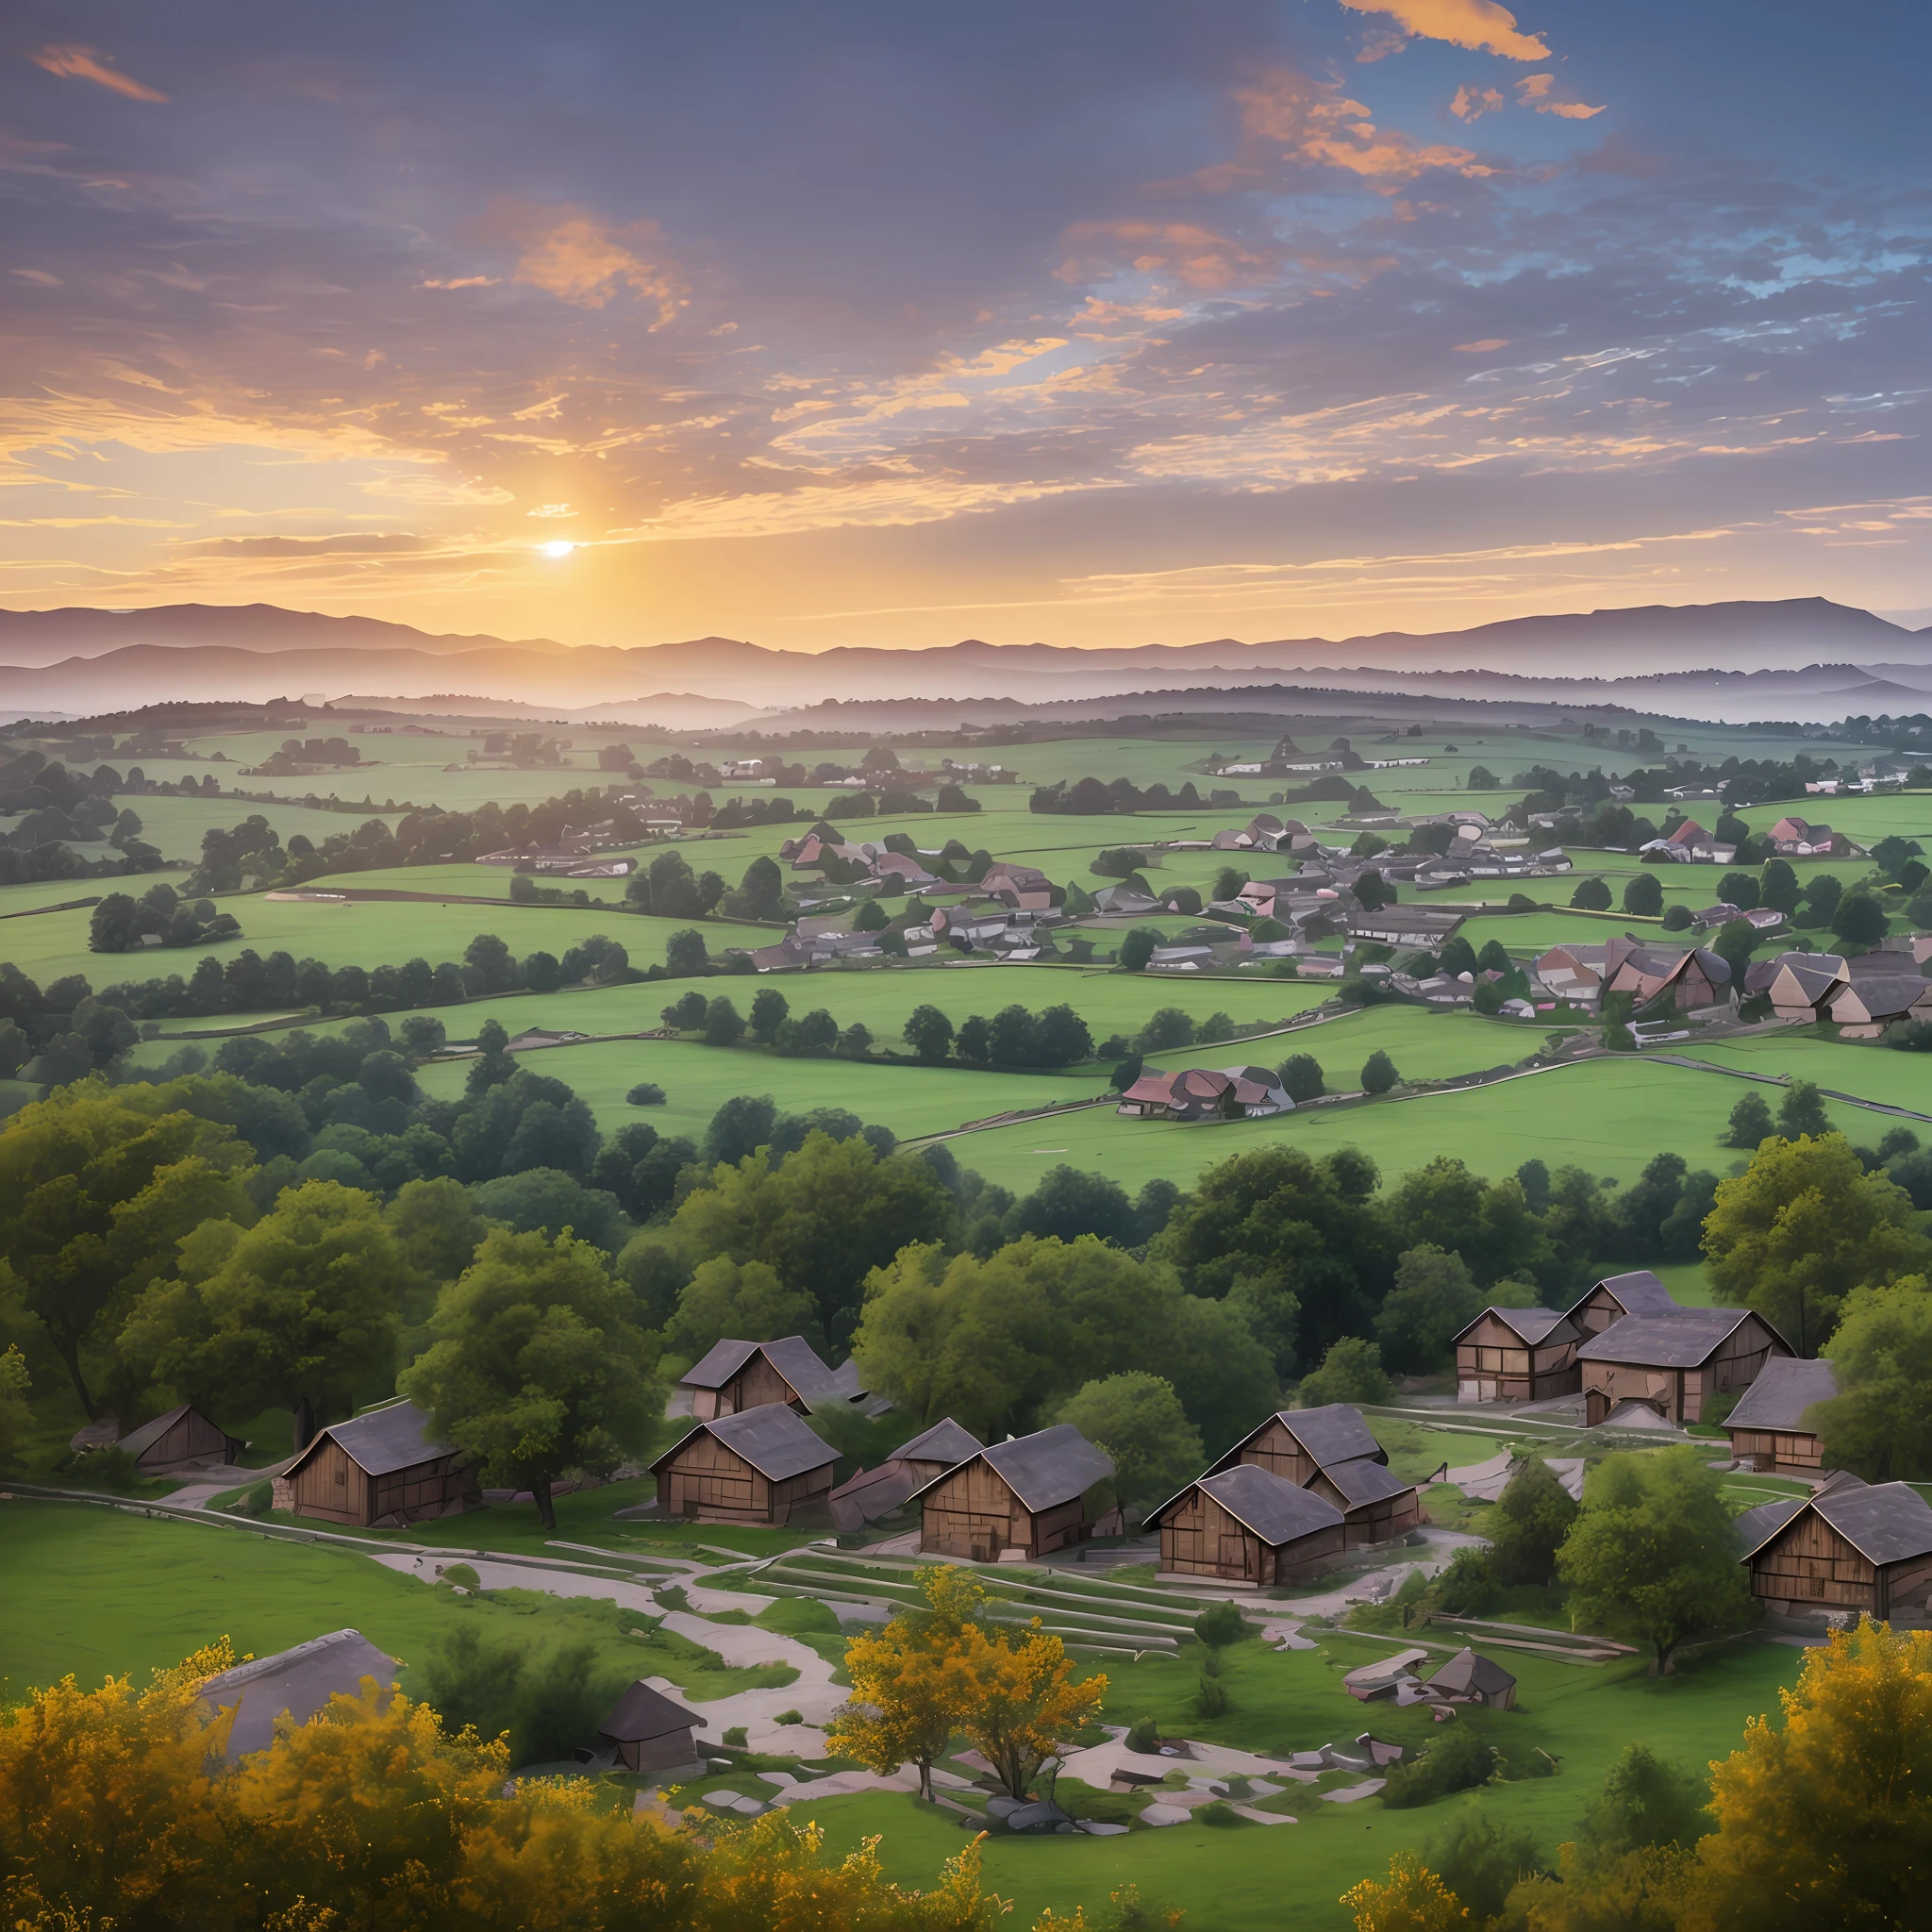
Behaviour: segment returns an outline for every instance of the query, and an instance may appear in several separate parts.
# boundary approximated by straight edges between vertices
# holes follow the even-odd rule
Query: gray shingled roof
[[[119,1441],[115,1446],[136,1458],[157,1441],[182,1417],[188,1413],[192,1405],[184,1403],[142,1425]]]
[[[429,1417],[410,1402],[399,1402],[344,1423],[329,1424],[310,1442],[309,1455],[324,1439],[333,1439],[366,1474],[376,1477],[452,1454],[451,1445],[436,1441],[429,1433]]]
[[[1742,1512],[1733,1522],[1746,1557],[1756,1554],[1770,1539],[1807,1506],[1808,1498],[1778,1498]]]
[[[319,1637],[282,1652],[253,1659],[206,1680],[196,1693],[200,1702],[234,1710],[225,1751],[231,1759],[266,1748],[273,1740],[275,1721],[285,1711],[300,1726],[326,1706],[334,1693],[358,1694],[362,1677],[374,1677],[382,1686],[393,1684],[397,1664],[351,1627]]]
[[[891,1451],[891,1460],[943,1461],[954,1467],[979,1453],[985,1445],[949,1416]]]
[[[1279,1412],[1279,1418],[1305,1450],[1322,1467],[1369,1457],[1381,1461],[1384,1453],[1357,1409],[1344,1404],[1333,1404],[1307,1409]]]
[[[1145,1526],[1153,1526],[1197,1486],[1271,1547],[1278,1548],[1304,1536],[1341,1524],[1343,1513],[1323,1498],[1256,1464],[1240,1464],[1230,1469],[1202,1477],[1145,1517]]]
[[[672,1460],[697,1434],[708,1432],[771,1481],[780,1481],[836,1461],[838,1454],[786,1403],[764,1405],[699,1424],[650,1465],[654,1473]]]
[[[1359,1457],[1345,1462],[1324,1466],[1322,1473],[1341,1493],[1349,1510],[1399,1495],[1414,1487],[1393,1476],[1387,1467],[1367,1457]]]
[[[720,1389],[739,1374],[754,1355],[760,1352],[803,1399],[825,1388],[834,1381],[834,1373],[800,1335],[761,1341],[721,1340],[680,1379],[684,1386],[705,1389]]]
[[[1703,1308],[1676,1308],[1668,1313],[1635,1313],[1626,1315],[1579,1347],[1578,1360],[1599,1360],[1669,1368],[1689,1368],[1700,1365],[1751,1315],[1748,1309]]]
[[[1604,1278],[1591,1286],[1591,1295],[1599,1290],[1607,1291],[1628,1313],[1650,1312],[1665,1312],[1679,1307],[1661,1279],[1649,1270],[1637,1270]]]
[[[1029,1511],[1037,1513],[1079,1497],[1095,1483],[1115,1474],[1115,1465],[1106,1453],[1087,1441],[1073,1424],[1061,1424],[984,1449],[980,1454]]]
[[[1465,1647],[1424,1681],[1431,1687],[1452,1695],[1477,1693],[1492,1695],[1513,1687],[1517,1680],[1499,1665]]]
[[[1491,1306],[1486,1308],[1452,1339],[1457,1343],[1485,1319],[1492,1315],[1500,1320],[1527,1345],[1534,1346],[1543,1341],[1557,1325],[1567,1321],[1567,1314],[1542,1307],[1526,1308]]]
[[[702,1718],[674,1702],[641,1679],[632,1683],[599,1727],[598,1735],[617,1742],[641,1742],[680,1731],[690,1731],[702,1724]]]
[[[1774,1357],[1769,1358],[1722,1426],[1727,1430],[1749,1429],[1778,1431],[1802,1431],[1802,1414],[1813,1404],[1830,1399],[1838,1393],[1831,1361]]]
[[[1883,1484],[1835,1489],[1814,1495],[1809,1507],[1875,1565],[1886,1565],[1932,1553],[1932,1507],[1907,1483],[1897,1481]]]

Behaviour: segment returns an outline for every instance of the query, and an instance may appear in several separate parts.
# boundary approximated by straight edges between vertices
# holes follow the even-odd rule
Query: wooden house
[[[1510,1308],[1491,1306],[1455,1337],[1458,1402],[1535,1402],[1574,1393],[1580,1389],[1580,1372],[1574,1353],[1583,1335],[1568,1316],[1546,1308]]]
[[[949,1416],[898,1447],[891,1457],[870,1471],[860,1469],[845,1483],[831,1491],[828,1500],[833,1524],[843,1533],[895,1513],[932,1480],[979,1453],[984,1445]]]
[[[1911,969],[1907,956],[1899,956],[1904,969],[1888,975],[1856,974],[1831,993],[1827,1002],[1827,1018],[1840,1028],[1841,1038],[1868,1040],[1881,1039],[1890,1024],[1932,1018],[1932,985]]]
[[[1729,1438],[1734,1459],[1758,1471],[1815,1477],[1823,1473],[1822,1449],[1818,1434],[1805,1421],[1806,1412],[1815,1404],[1832,1399],[1838,1392],[1833,1366],[1827,1359],[1809,1360],[1790,1357],[1772,1357],[1721,1425]]]
[[[920,1550],[982,1562],[997,1560],[1008,1551],[1034,1559],[1084,1541],[1092,1534],[1087,1493],[1115,1473],[1111,1459],[1070,1424],[1059,1425],[983,1449],[917,1492],[922,1513]]]
[[[1793,1618],[1862,1613],[1878,1620],[1924,1624],[1932,1609],[1932,1509],[1915,1489],[1901,1481],[1870,1486],[1843,1474],[1807,1499],[1781,1499],[1746,1512],[1736,1521],[1753,1592],[1773,1615]]]
[[[1326,1498],[1253,1463],[1243,1463],[1199,1478],[1147,1516],[1144,1526],[1158,1530],[1162,1575],[1206,1576],[1259,1589],[1290,1583],[1333,1566],[1347,1549],[1343,1511]]]
[[[1424,1680],[1424,1690],[1440,1701],[1471,1703],[1503,1710],[1514,1707],[1517,1680],[1501,1666],[1465,1647]]]
[[[1775,1017],[1801,1024],[1828,1018],[1832,1000],[1850,978],[1845,960],[1838,955],[1788,953],[1777,958],[1768,990]]]
[[[693,1736],[703,1720],[640,1679],[626,1690],[598,1729],[599,1739],[625,1769],[667,1782],[699,1774],[704,1761]]]
[[[1599,1280],[1568,1312],[1568,1318],[1582,1341],[1591,1340],[1628,1315],[1642,1313],[1668,1313],[1680,1307],[1660,1279],[1649,1270],[1638,1270]]]
[[[689,1517],[701,1522],[738,1522],[782,1527],[802,1514],[824,1512],[832,1486],[837,1452],[783,1401],[703,1421],[649,1466],[657,1479],[658,1508],[667,1516]]]
[[[1255,1464],[1323,1497],[1343,1512],[1347,1548],[1354,1549],[1404,1537],[1424,1519],[1419,1491],[1388,1473],[1387,1456],[1357,1409],[1336,1403],[1314,1408],[1277,1412],[1223,1456],[1208,1473],[1213,1474],[1240,1464]]]
[[[691,1417],[700,1421],[783,1403],[802,1412],[829,1396],[848,1399],[858,1393],[856,1364],[848,1363],[841,1372],[832,1371],[802,1335],[766,1341],[721,1340],[680,1378],[678,1387],[689,1393]]]
[[[1666,1313],[1631,1314],[1588,1341],[1578,1350],[1588,1425],[1603,1423],[1623,1402],[1644,1405],[1666,1423],[1679,1425],[1700,1421],[1706,1396],[1720,1391],[1748,1389],[1768,1358],[1794,1352],[1761,1318],[1748,1310],[1723,1308],[1678,1308]]]
[[[228,1434],[191,1404],[182,1404],[120,1438],[114,1446],[132,1457],[142,1474],[159,1474],[190,1467],[234,1465],[247,1443]]]
[[[285,1651],[250,1659],[205,1680],[196,1691],[197,1701],[208,1709],[232,1711],[225,1753],[231,1761],[267,1747],[273,1742],[276,1720],[285,1715],[298,1727],[327,1707],[334,1695],[358,1696],[365,1679],[386,1690],[393,1685],[400,1665],[350,1627],[302,1642]]]
[[[427,1416],[411,1403],[400,1402],[323,1428],[274,1483],[274,1507],[307,1516],[357,1526],[402,1527],[411,1523],[458,1514],[483,1507],[474,1471],[461,1452],[430,1437]]]

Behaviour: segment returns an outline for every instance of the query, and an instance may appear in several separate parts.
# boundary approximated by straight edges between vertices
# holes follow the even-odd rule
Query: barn
[[[1341,1403],[1307,1409],[1276,1412],[1217,1460],[1208,1474],[1217,1474],[1240,1464],[1254,1464],[1324,1497],[1343,1512],[1350,1549],[1404,1537],[1424,1519],[1419,1491],[1389,1474],[1386,1454],[1357,1409]]]
[[[1630,1315],[1668,1313],[1680,1307],[1661,1279],[1649,1270],[1639,1270],[1601,1279],[1568,1311],[1568,1318],[1582,1339],[1588,1341]]]
[[[932,1480],[980,1452],[985,1445],[949,1416],[895,1449],[891,1457],[870,1471],[861,1469],[829,1494],[833,1525],[842,1532],[854,1532],[898,1510]]]
[[[702,1720],[640,1679],[632,1683],[599,1727],[599,1738],[627,1770],[668,1782],[700,1774],[704,1764],[693,1735]]]
[[[775,1404],[787,1404],[802,1412],[830,1394],[848,1400],[858,1394],[856,1365],[848,1363],[843,1371],[832,1371],[802,1335],[769,1341],[721,1340],[679,1379],[679,1389],[690,1392],[690,1413],[699,1422]]]
[[[1159,1571],[1163,1577],[1210,1576],[1230,1583],[1261,1589],[1290,1583],[1333,1566],[1345,1553],[1344,1512],[1326,1498],[1255,1464],[1245,1463],[1201,1477],[1148,1515],[1144,1526],[1158,1530],[1160,1544]]]
[[[998,1560],[1006,1551],[1035,1559],[1087,1540],[1093,1533],[1087,1505],[1087,1492],[1114,1474],[1114,1462],[1069,1424],[982,1449],[958,1467],[938,1476],[916,1494],[922,1512],[920,1550],[981,1562]]]
[[[1870,1486],[1842,1472],[1808,1498],[1777,1500],[1745,1512],[1737,1522],[1752,1591],[1773,1615],[1804,1620],[1838,1613],[1924,1626],[1932,1611],[1932,1509],[1917,1491],[1902,1481]]]
[[[1500,1666],[1466,1646],[1425,1680],[1425,1690],[1441,1701],[1473,1703],[1507,1710],[1514,1706],[1517,1680]]]
[[[1768,1359],[1793,1351],[1758,1315],[1744,1309],[1674,1307],[1667,1313],[1630,1314],[1587,1341],[1578,1350],[1588,1425],[1597,1425],[1624,1402],[1642,1403],[1665,1422],[1678,1425],[1701,1421],[1705,1398],[1712,1393],[1748,1389]]]
[[[322,1429],[273,1484],[274,1508],[355,1526],[395,1527],[483,1507],[475,1472],[462,1453],[431,1438],[428,1417],[412,1403],[399,1402]]]
[[[1757,1471],[1816,1477],[1823,1473],[1823,1451],[1818,1434],[1804,1419],[1813,1404],[1831,1400],[1838,1393],[1833,1365],[1828,1361],[1773,1356],[1721,1425],[1729,1438],[1734,1460]]]
[[[182,1404],[124,1436],[113,1445],[133,1458],[143,1475],[163,1474],[185,1468],[235,1464],[247,1442],[229,1435],[192,1404]]]
[[[649,1466],[657,1480],[658,1507],[663,1514],[708,1522],[732,1522],[784,1526],[798,1516],[824,1511],[831,1489],[837,1454],[787,1403],[775,1402],[702,1422]]]
[[[1546,1308],[1515,1308],[1491,1306],[1455,1337],[1458,1402],[1534,1402],[1576,1393],[1580,1387],[1580,1374],[1574,1351],[1583,1335],[1568,1316]]]

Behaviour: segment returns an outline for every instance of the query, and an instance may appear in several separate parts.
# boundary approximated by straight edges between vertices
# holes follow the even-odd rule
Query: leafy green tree
[[[1440,1156],[1405,1175],[1384,1203],[1384,1219],[1407,1248],[1429,1244],[1460,1256],[1478,1285],[1529,1274],[1546,1261],[1548,1240],[1513,1176],[1492,1184],[1454,1157]]]
[[[1575,908],[1600,911],[1608,910],[1611,905],[1611,891],[1607,883],[1602,876],[1592,875],[1580,879],[1573,893],[1571,906]]]
[[[123,1357],[220,1415],[242,1418],[273,1406],[291,1412],[296,1447],[305,1446],[322,1422],[387,1389],[394,1373],[399,1313],[413,1284],[412,1274],[375,1196],[329,1182],[312,1181],[284,1191],[270,1212],[249,1228],[231,1220],[205,1222],[183,1245],[179,1280],[157,1284],[142,1295],[122,1331]]]
[[[605,1475],[650,1443],[664,1404],[654,1339],[637,1325],[635,1302],[628,1288],[610,1274],[605,1256],[575,1238],[493,1231],[485,1239],[471,1268],[441,1296],[431,1326],[437,1341],[401,1377],[402,1391],[429,1413],[436,1435],[474,1456],[487,1483],[531,1490],[543,1527],[555,1529],[552,1485],[568,1472]]]
[[[1375,1332],[1383,1350],[1397,1365],[1425,1374],[1439,1368],[1450,1354],[1454,1337],[1478,1314],[1486,1302],[1460,1256],[1425,1241],[1406,1252],[1397,1262],[1394,1287],[1375,1316]]]
[[[1910,1275],[1884,1286],[1856,1287],[1845,1299],[1839,1326],[1824,1352],[1834,1364],[1839,1393],[1812,1410],[1828,1466],[1853,1469],[1877,1482],[1932,1471],[1932,1294],[1924,1275]]]
[[[1890,918],[1884,907],[1873,893],[1861,888],[1855,888],[1843,895],[1831,914],[1828,923],[1833,934],[1846,944],[1869,948],[1877,944],[1890,929]]]
[[[1882,1173],[1867,1174],[1856,1151],[1840,1134],[1795,1141],[1774,1138],[1759,1148],[1744,1174],[1720,1182],[1701,1241],[1716,1296],[1729,1305],[1749,1307],[1773,1324],[1805,1356],[1827,1341],[1846,1295],[1859,1286],[1881,1285],[1932,1269],[1932,1241],[1921,1228],[1909,1197]]]
[[[1822,1093],[1814,1083],[1798,1079],[1787,1089],[1780,1102],[1778,1113],[1778,1132],[1788,1140],[1794,1141],[1805,1135],[1816,1137],[1830,1133],[1831,1127]]]
[[[1299,1105],[1321,1096],[1325,1091],[1324,1069],[1311,1054],[1296,1054],[1285,1060],[1277,1070],[1277,1076],[1290,1097]]]
[[[1424,1856],[1426,1863],[1463,1906],[1474,1926],[1500,1918],[1511,1890],[1524,1879],[1532,1877],[1547,1869],[1535,1839],[1525,1831],[1505,1827],[1481,1813],[1470,1813],[1458,1820],[1441,1840],[1430,1843]]]
[[[954,1199],[929,1162],[907,1154],[882,1158],[862,1136],[839,1141],[816,1130],[774,1170],[768,1161],[751,1159],[715,1170],[713,1185],[688,1195],[673,1219],[674,1235],[696,1260],[723,1255],[740,1262],[764,1260],[787,1287],[812,1295],[828,1341],[843,1340],[839,1316],[855,1304],[866,1271],[883,1264],[907,1244],[949,1237],[958,1224]]]
[[[774,987],[758,990],[752,999],[749,1017],[749,1030],[754,1040],[763,1043],[771,1043],[789,1013],[789,1003],[785,995]]]
[[[1105,1450],[1117,1465],[1113,1489],[1128,1522],[1138,1524],[1146,1511],[1178,1491],[1201,1471],[1205,1457],[1200,1433],[1189,1421],[1170,1382],[1145,1370],[1134,1370],[1086,1383],[1058,1409],[1056,1421],[1074,1424],[1087,1440]]]
[[[588,1640],[567,1641],[548,1645],[515,1632],[497,1635],[456,1621],[411,1671],[421,1696],[453,1728],[471,1724],[483,1739],[508,1738],[510,1766],[565,1762],[597,1734],[598,1726],[631,1680],[632,1674]]]
[[[954,1034],[954,1025],[949,1016],[941,1008],[931,1004],[923,1004],[913,1009],[903,1028],[905,1040],[922,1063],[931,1065],[943,1061],[951,1049]]]
[[[1759,1093],[1753,1091],[1745,1094],[1731,1110],[1724,1144],[1731,1147],[1756,1150],[1761,1142],[1774,1135],[1776,1128],[1769,1106]]]
[[[1546,1584],[1555,1574],[1557,1555],[1579,1513],[1578,1507],[1546,1462],[1533,1455],[1519,1458],[1510,1478],[1485,1525],[1500,1580],[1505,1584]]]
[[[721,996],[708,1001],[705,1018],[703,1036],[707,1043],[715,1046],[736,1045],[744,1034],[745,1022],[730,999]]]
[[[1710,1830],[1712,1821],[1707,1808],[1707,1790],[1704,1780],[1681,1765],[1657,1757],[1644,1741],[1628,1741],[1607,1772],[1603,1788],[1587,1807],[1575,1840],[1586,1863],[1603,1866],[1632,1853],[1674,1845],[1689,1851]]]
[[[88,1415],[97,1414],[89,1362],[151,1280],[174,1278],[180,1241],[206,1222],[254,1218],[245,1184],[252,1168],[251,1150],[229,1128],[187,1110],[182,1100],[209,1101],[208,1090],[239,1087],[241,1082],[189,1080],[164,1088],[139,1085],[110,1090],[102,1080],[87,1080],[17,1111],[0,1128],[0,1244],[25,1309],[42,1323]]]
[[[1787,859],[1774,857],[1764,864],[1758,883],[1759,904],[1789,916],[1796,910],[1800,896],[1800,887],[1795,872]]]
[[[420,1280],[437,1287],[455,1278],[469,1265],[486,1229],[472,1192],[450,1177],[411,1179],[401,1187],[384,1211],[384,1222],[395,1239],[404,1262]]]
[[[1573,1587],[1574,1607],[1583,1624],[1625,1632],[1652,1647],[1654,1676],[1670,1673],[1672,1653],[1687,1639],[1705,1632],[1724,1633],[1750,1626],[1759,1612],[1737,1557],[1736,1540],[1715,1477],[1689,1445],[1656,1453],[1612,1456],[1591,1472],[1586,1483],[1584,1506],[1557,1556],[1557,1574]]]
[[[1134,928],[1122,939],[1117,961],[1124,971],[1141,972],[1149,962],[1161,936],[1155,929]]]
[[[1373,1052],[1363,1066],[1360,1075],[1362,1091],[1373,1096],[1380,1096],[1391,1091],[1400,1081],[1401,1077],[1388,1053],[1378,1048]]]
[[[1300,1305],[1298,1297],[1275,1274],[1239,1277],[1230,1288],[1223,1305],[1238,1314],[1273,1362],[1277,1374],[1285,1381],[1292,1377],[1298,1367]]]
[[[665,1344],[672,1350],[695,1361],[722,1339],[761,1341],[800,1334],[817,1340],[819,1313],[809,1294],[784,1287],[772,1268],[755,1259],[741,1265],[721,1255],[700,1264],[678,1295],[676,1311],[665,1326]]]
[[[1031,1235],[1070,1241],[1086,1234],[1131,1246],[1135,1231],[1135,1211],[1124,1189],[1110,1178],[1059,1163],[1048,1171],[1032,1192],[1016,1203],[1004,1218],[1003,1232],[1009,1241]]]
[[[776,1106],[771,1096],[734,1095],[718,1108],[708,1127],[705,1147],[706,1158],[710,1161],[736,1164],[771,1141],[776,1119]]]
[[[709,962],[708,946],[703,933],[694,928],[686,928],[671,935],[666,943],[666,972],[671,977],[700,975],[708,970]]]
[[[612,1253],[625,1245],[635,1229],[614,1193],[588,1186],[575,1175],[555,1168],[532,1168],[475,1184],[471,1191],[478,1214],[518,1232],[542,1231],[554,1236],[569,1230],[596,1246]]]
[[[1357,1337],[1342,1337],[1330,1346],[1318,1368],[1301,1381],[1296,1399],[1302,1407],[1314,1407],[1335,1403],[1384,1403],[1392,1391],[1375,1344]]]
[[[1710,943],[1710,950],[1729,966],[1732,975],[1732,983],[1741,991],[1744,981],[1745,970],[1760,939],[1757,930],[1748,921],[1737,920],[1725,924]]]
[[[1625,886],[1623,895],[1623,909],[1633,916],[1653,917],[1660,915],[1663,906],[1663,894],[1661,883],[1655,871],[1646,870],[1633,876]]]

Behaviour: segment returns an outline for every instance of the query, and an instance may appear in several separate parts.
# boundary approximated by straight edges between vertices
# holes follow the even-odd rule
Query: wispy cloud
[[[677,264],[662,251],[663,234],[655,221],[643,220],[610,226],[584,210],[567,206],[545,208],[505,204],[492,211],[492,225],[515,238],[523,249],[511,278],[580,308],[603,309],[625,290],[657,314],[652,328],[667,325],[688,302],[688,289]],[[476,286],[475,277],[460,285]]]
[[[44,46],[30,56],[34,63],[54,75],[85,79],[129,99],[151,103],[166,103],[170,96],[118,71],[94,48],[81,44],[62,43]]]
[[[1457,46],[1524,61],[1549,59],[1551,51],[1540,37],[1521,32],[1513,15],[1493,0],[1341,0],[1341,4],[1353,11],[1391,16],[1409,37],[1440,40]]]

